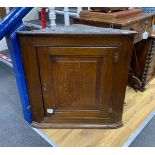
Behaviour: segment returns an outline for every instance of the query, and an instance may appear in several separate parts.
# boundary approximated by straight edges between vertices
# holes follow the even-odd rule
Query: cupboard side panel
[[[36,52],[36,48],[35,48],[32,43],[34,41],[32,40],[28,37],[20,37],[20,44],[22,51],[22,59],[24,66],[24,68],[26,79],[28,91],[30,102],[31,109],[32,113],[32,120],[36,122],[40,122],[43,120],[44,116],[43,101],[42,97],[42,93],[40,81],[40,77],[39,73],[37,57]]]

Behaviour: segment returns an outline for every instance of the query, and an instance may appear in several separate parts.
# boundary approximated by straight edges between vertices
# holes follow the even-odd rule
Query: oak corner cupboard
[[[32,125],[33,127],[44,128],[117,128],[122,126],[122,116],[125,93],[129,70],[133,41],[135,32],[131,31],[106,28],[98,28],[96,27],[77,24],[64,28],[62,27],[58,28],[54,31],[50,30],[26,31],[18,32],[22,54],[22,58],[27,84],[33,120]]]

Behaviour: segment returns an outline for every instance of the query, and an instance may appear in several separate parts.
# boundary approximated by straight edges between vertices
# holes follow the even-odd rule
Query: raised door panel
[[[111,102],[112,89],[113,81],[114,57],[118,50],[117,48],[113,47],[63,47],[59,48],[53,47],[37,47],[38,58],[39,64],[43,95],[45,115],[45,117],[50,117],[55,119],[74,118],[72,119],[79,118],[110,118]]]

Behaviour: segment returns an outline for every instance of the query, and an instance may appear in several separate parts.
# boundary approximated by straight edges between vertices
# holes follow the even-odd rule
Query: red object
[[[41,23],[42,29],[45,29],[46,27],[46,8],[44,6],[41,10]]]
[[[5,56],[6,55],[0,54],[0,58],[6,61],[11,62],[11,59],[10,58]]]

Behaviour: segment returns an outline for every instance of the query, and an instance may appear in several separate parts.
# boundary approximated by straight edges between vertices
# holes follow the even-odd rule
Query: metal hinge
[[[42,86],[43,91],[47,91],[47,84],[45,83],[43,83]]]
[[[114,63],[118,63],[119,61],[119,52],[115,52],[117,53],[114,53]]]
[[[109,27],[112,28],[113,28],[114,25],[112,24],[111,23]]]
[[[111,114],[113,111],[111,105],[109,108],[109,113]]]

